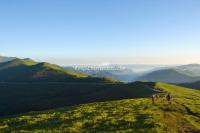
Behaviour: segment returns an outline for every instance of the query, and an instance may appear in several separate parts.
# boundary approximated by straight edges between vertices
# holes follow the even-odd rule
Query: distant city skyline
[[[85,65],[116,64],[183,64],[200,63],[200,12],[200,0],[169,0],[165,1],[159,0],[141,0],[137,1],[131,0],[78,0],[71,1],[61,0],[57,1],[53,0],[10,0],[8,1],[0,1],[0,30],[0,55],[5,56],[13,56],[23,58],[31,58],[37,61],[45,61],[64,66],[71,65]]]

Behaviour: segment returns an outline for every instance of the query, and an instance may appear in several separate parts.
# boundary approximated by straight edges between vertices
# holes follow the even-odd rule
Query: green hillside
[[[0,70],[2,71],[3,70],[12,68],[20,66],[29,66],[37,64],[36,62],[28,59],[19,59],[17,58],[10,61],[1,63],[0,64]]]
[[[18,59],[18,58],[8,62],[0,63],[0,81],[9,82],[14,82],[18,81],[25,82],[30,81],[28,82],[35,81],[63,81],[72,80],[76,78],[83,78],[88,77],[88,75],[74,71],[70,70],[65,70],[59,66],[47,63],[38,63],[29,59]]]
[[[11,115],[33,111],[36,111],[56,108],[59,107],[69,106],[86,103],[96,102],[100,102],[114,100],[118,100],[130,98],[148,97],[155,92],[154,91],[138,83],[127,84],[117,83],[98,83],[94,82],[86,83],[62,83],[64,82],[56,83],[37,83],[0,83],[0,105],[4,105],[0,107],[0,117],[7,115]]]
[[[117,132],[157,133],[174,133],[189,132],[196,133],[200,132],[200,91],[185,88],[173,85],[161,83],[138,83],[149,88],[153,87],[163,91],[163,93],[159,93],[155,104],[152,104],[150,98],[127,99],[125,100],[114,101],[98,103],[94,103],[69,107],[45,111],[39,112],[33,112],[4,118],[0,119],[0,132],[9,132],[13,131],[18,132],[62,132]],[[173,101],[171,105],[164,99],[164,95],[169,91],[173,97]]]
[[[34,61],[30,59],[20,59],[16,58],[16,59],[6,62],[0,63],[0,82],[99,82],[103,83],[104,82],[109,83],[113,83],[118,82],[118,81],[107,78],[94,78],[89,76],[89,75],[73,70],[66,70],[63,68],[59,66],[52,64],[44,62],[40,63]]]
[[[200,81],[196,81],[198,82],[186,83],[178,84],[181,86],[195,89],[199,89],[200,91]]]

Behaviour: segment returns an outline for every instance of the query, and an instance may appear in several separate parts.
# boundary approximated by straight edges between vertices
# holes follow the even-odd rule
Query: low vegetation
[[[58,107],[69,106],[86,103],[96,102],[100,102],[114,100],[118,100],[130,98],[148,97],[155,92],[151,90],[138,83],[127,84],[117,83],[102,83],[94,82],[87,83],[89,82],[81,83],[64,83],[60,82],[56,83],[42,82],[44,83],[0,83],[0,106],[0,118],[6,115],[10,115],[28,112],[31,111],[37,111],[56,108]]]
[[[185,88],[173,85],[161,83],[150,83],[137,83],[143,85],[143,87],[148,86],[149,90],[151,88],[158,89],[163,91],[163,93],[157,93],[157,98],[154,105],[150,98],[142,98],[121,100],[87,104],[57,109],[50,110],[39,112],[33,112],[14,116],[6,117],[0,119],[0,132],[9,132],[13,131],[18,132],[83,132],[131,132],[164,133],[187,132],[191,132],[196,133],[200,132],[200,91]],[[170,93],[173,97],[172,105],[165,100],[166,93]]]
[[[191,88],[200,90],[200,81],[196,81],[198,82],[186,83],[178,84],[181,86]]]

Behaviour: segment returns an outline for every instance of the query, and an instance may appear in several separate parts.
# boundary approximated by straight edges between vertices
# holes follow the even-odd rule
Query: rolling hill
[[[160,82],[177,83],[194,82],[200,80],[200,65],[198,64],[188,64],[190,65],[186,65],[175,67],[169,68],[158,70],[152,72],[142,76],[137,79],[138,80],[149,81],[156,82]]]
[[[200,91],[200,81],[196,81],[198,82],[186,83],[178,84],[181,86],[195,89],[199,89]]]
[[[93,78],[89,76],[86,74],[82,73],[72,70],[66,70],[59,66],[53,64],[45,63],[47,62],[38,63],[30,59],[20,59],[16,58],[16,59],[6,62],[0,63],[0,82],[89,82],[93,81],[98,82],[117,82],[117,81],[107,78]]]
[[[6,62],[0,63],[0,106],[0,113],[0,117],[5,115],[9,115],[26,112],[37,110],[52,109],[50,108],[60,107],[85,103],[101,101],[122,99],[125,98],[131,98],[141,96],[145,96],[153,91],[144,91],[143,95],[138,92],[143,92],[143,89],[137,90],[132,91],[133,88],[138,88],[138,86],[134,84],[133,87],[131,84],[127,85],[123,84],[120,82],[109,78],[105,78],[91,77],[86,74],[82,73],[72,70],[66,70],[59,66],[43,62],[41,63],[36,62],[30,59],[20,59],[16,58],[16,59]]]
[[[53,83],[48,82],[48,83],[44,82],[24,83],[0,83],[0,106],[0,117],[7,115],[11,115],[16,114],[33,111],[37,111],[41,110],[57,108],[58,107],[69,106],[86,103],[96,102],[100,102],[112,100],[117,100],[130,98],[147,97],[154,93],[154,91],[137,82],[129,84],[115,83],[100,83],[92,81],[94,82],[86,83],[81,82],[69,83],[61,82],[57,83],[53,82]]]
[[[0,119],[0,131],[3,132],[13,132],[11,131],[20,132],[64,132],[130,132],[130,133],[134,132],[141,133],[145,132],[152,133],[184,133],[188,132],[193,133],[200,133],[200,91],[185,88],[173,85],[162,83],[147,83],[149,82],[141,83],[138,82],[138,84],[152,88],[162,90],[164,93],[158,93],[156,103],[152,104],[150,98],[145,98],[129,99],[114,101],[100,102],[80,105],[50,110],[39,112],[31,112],[26,114],[22,114],[14,116],[6,117]],[[165,94],[170,92],[173,97],[172,104],[169,104],[164,98]]]
[[[126,84],[109,78],[104,78],[92,77],[86,74],[69,69],[65,69],[59,66],[45,62],[39,63],[29,59],[20,59],[16,58],[9,61],[0,63],[0,132],[87,132],[148,132],[152,133],[169,132],[191,132],[196,133],[200,132],[200,91],[169,84],[149,82],[135,82]],[[168,82],[181,82],[194,81],[198,80],[198,65],[183,66],[155,71],[145,76],[152,81],[156,80]],[[165,99],[166,93],[171,93],[173,100],[171,105]],[[156,103],[152,104],[150,97],[153,94],[157,95]]]

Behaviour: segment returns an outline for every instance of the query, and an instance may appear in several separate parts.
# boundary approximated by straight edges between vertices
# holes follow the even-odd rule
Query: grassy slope
[[[14,60],[2,63],[0,63],[0,82],[88,82],[115,83],[120,81],[113,80],[108,78],[94,78],[89,76],[89,75],[73,70],[66,70],[63,68],[59,66],[53,64],[45,63],[47,62],[39,63],[29,59],[20,59],[16,58]]]
[[[186,83],[179,84],[180,86],[187,87],[195,89],[199,89],[200,91],[200,81],[196,81],[198,82]]]
[[[11,82],[20,81],[32,81],[36,80],[41,81],[39,80],[51,81],[55,81],[66,80],[74,78],[87,78],[88,76],[88,75],[78,72],[70,70],[65,70],[61,67],[53,64],[45,63],[38,63],[32,60],[28,59],[19,59],[17,58],[13,60],[8,62],[0,63],[0,73],[1,73],[0,77],[0,81],[13,81]]]
[[[88,75],[83,73],[78,72],[73,70],[66,70],[59,66],[44,62],[43,63],[39,63],[34,66],[33,65],[33,69],[37,68],[41,68],[44,70],[39,73],[43,74],[42,73],[44,74],[44,71],[48,70],[46,69],[52,70],[57,72],[57,73],[70,75],[78,78],[83,78],[88,77]],[[49,70],[48,72],[50,72]]]
[[[122,84],[90,83],[0,83],[0,105],[4,105],[0,107],[0,117],[7,115],[17,114],[22,113],[33,111],[37,111],[55,108],[60,107],[69,106],[86,103],[95,102],[101,102],[111,100],[118,100],[128,98],[149,97],[153,92],[152,90],[144,88],[143,86],[137,83],[127,84]]]
[[[31,60],[24,59],[20,59],[16,58],[16,59],[6,62],[0,63],[0,70],[8,69],[9,68],[16,67],[21,65],[28,66],[34,65],[37,63]]]
[[[0,132],[21,131],[29,132],[33,131],[70,132],[99,132],[97,131],[106,132],[114,132],[118,131],[125,132],[143,132],[154,133],[158,132],[162,133],[185,132],[200,132],[200,91],[188,89],[172,85],[161,83],[144,83],[144,84],[169,92],[173,95],[174,99],[172,104],[167,103],[163,98],[163,94],[157,94],[161,97],[157,100],[155,105],[152,104],[150,99],[148,98],[131,99],[116,101],[99,103],[95,103],[76,106],[40,112],[34,112],[6,118],[0,120]]]

